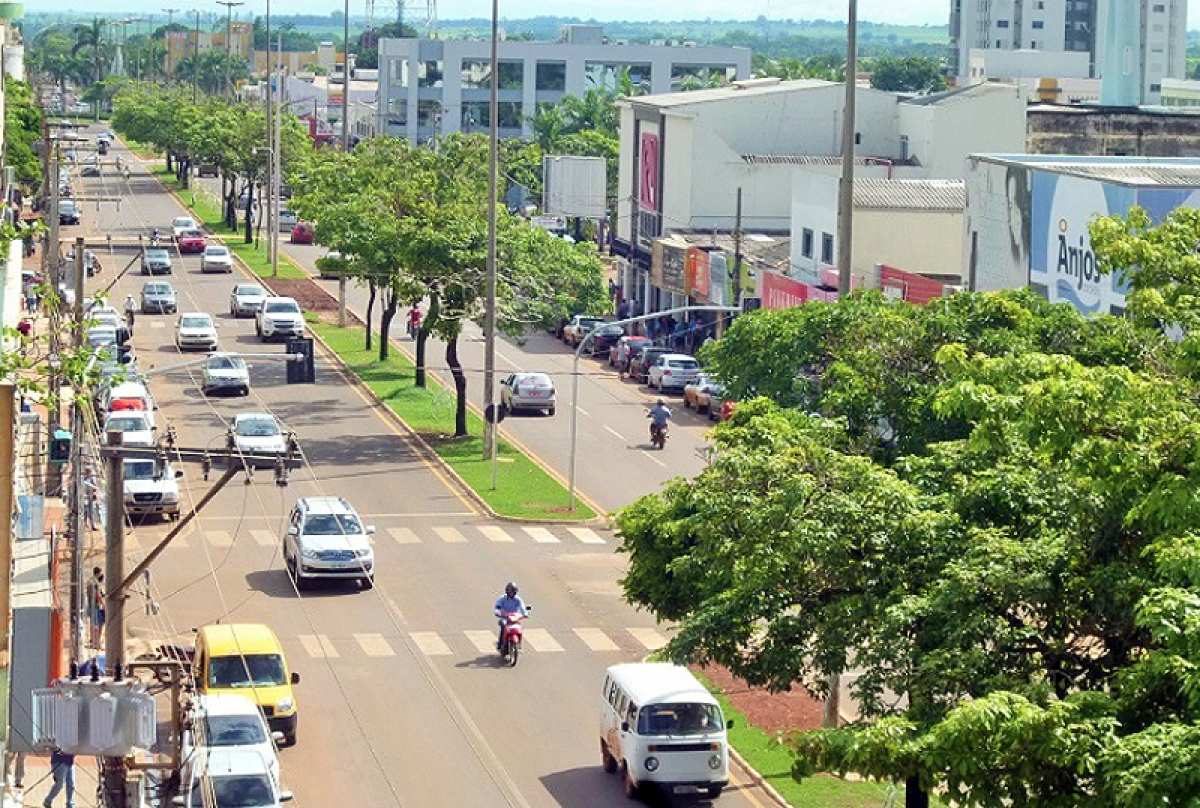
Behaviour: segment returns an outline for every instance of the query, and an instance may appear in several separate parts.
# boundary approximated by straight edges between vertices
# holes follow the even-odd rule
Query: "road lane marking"
[[[465,630],[464,633],[473,646],[481,653],[492,653],[496,652],[496,644],[498,632],[482,630]]]
[[[439,656],[452,654],[448,646],[436,632],[411,632],[409,636],[413,642],[424,655],[429,656]]]
[[[307,653],[313,658],[338,658],[340,655],[329,639],[327,635],[322,634],[318,635],[302,634],[297,637]]]
[[[667,468],[666,464],[655,457],[645,450],[641,450],[642,454],[655,463],[664,468]]]
[[[547,529],[543,527],[531,526],[523,526],[523,530],[537,543],[560,543],[560,540]]]
[[[363,652],[369,657],[390,657],[395,655],[395,651],[381,634],[373,633],[355,633],[353,636]]]
[[[632,637],[649,651],[655,651],[660,649],[666,645],[666,639],[656,630],[652,628],[627,628],[626,630]]]
[[[488,539],[493,542],[502,543],[512,543],[516,540],[501,527],[496,525],[484,525],[479,527],[479,531]]]
[[[580,414],[586,417],[590,417],[590,414],[585,410],[577,405],[576,408],[579,413]]]
[[[412,529],[405,527],[389,527],[387,530],[396,542],[400,544],[416,544],[420,543],[420,539]]]
[[[451,527],[443,526],[433,528],[435,533],[446,543],[465,543],[467,540],[457,528]]]
[[[163,329],[166,327],[166,323],[160,320],[154,320],[149,322],[149,327],[153,329]]]
[[[597,628],[576,628],[572,630],[584,643],[592,651],[600,652],[613,651],[618,651],[619,647],[601,630]]]
[[[276,542],[276,536],[270,531],[259,529],[251,529],[250,534],[256,543],[264,547],[273,547]]]
[[[205,535],[209,543],[216,547],[223,548],[231,547],[233,540],[228,531],[218,530],[205,531]]]
[[[606,544],[605,540],[592,529],[583,527],[572,527],[567,529],[581,542],[585,544]]]
[[[524,641],[537,652],[562,652],[564,649],[549,633],[545,628],[531,628],[524,631]]]
[[[603,427],[611,434],[623,442],[628,442],[626,438],[623,435],[607,425]]]

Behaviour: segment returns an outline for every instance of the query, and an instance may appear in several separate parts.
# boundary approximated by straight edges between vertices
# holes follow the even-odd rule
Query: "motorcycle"
[[[664,449],[668,430],[666,425],[660,425],[652,423],[650,426],[650,437],[652,446],[660,450]]]
[[[508,666],[513,667],[517,664],[523,640],[523,628],[522,624],[526,617],[517,612],[507,612],[500,616],[504,623],[500,647],[500,653],[503,660]],[[531,610],[527,605],[526,610]]]

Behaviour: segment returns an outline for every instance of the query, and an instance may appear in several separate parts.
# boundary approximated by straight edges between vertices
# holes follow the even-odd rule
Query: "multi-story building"
[[[501,137],[530,136],[530,119],[541,105],[558,103],[565,95],[581,95],[595,87],[616,88],[625,70],[638,92],[664,93],[698,84],[703,86],[718,78],[722,82],[750,77],[751,52],[744,48],[609,43],[596,26],[566,26],[560,42],[501,41],[499,48],[499,125]],[[378,132],[422,142],[437,134],[484,130],[489,126],[490,42],[482,39],[440,40],[413,38],[384,38],[379,41],[380,91]]]
[[[1101,77],[1106,65],[1136,71],[1141,104],[1158,104],[1163,78],[1183,78],[1186,67],[1187,0],[952,0],[950,20],[950,69],[962,82],[992,79],[1049,78],[1069,79]],[[1110,45],[1109,28],[1114,11],[1125,19],[1131,59],[1124,53],[1113,59],[1106,58]],[[1132,2],[1134,9],[1119,4]]]

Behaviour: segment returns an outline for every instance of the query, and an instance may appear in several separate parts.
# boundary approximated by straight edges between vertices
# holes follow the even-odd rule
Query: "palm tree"
[[[74,32],[75,42],[71,50],[73,56],[77,55],[81,50],[90,49],[94,71],[91,80],[98,83],[101,79],[102,66],[101,62],[104,45],[103,41],[104,23],[100,18],[95,17],[90,25],[77,25]]]

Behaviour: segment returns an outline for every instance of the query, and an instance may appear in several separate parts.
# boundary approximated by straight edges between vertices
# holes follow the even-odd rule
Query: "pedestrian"
[[[99,567],[94,567],[88,585],[88,595],[91,617],[91,646],[98,649],[101,645],[101,638],[106,616],[105,611],[105,600],[104,575]]]
[[[17,329],[21,336],[27,339],[32,335],[33,324],[29,318],[22,318],[18,324]]]
[[[38,295],[34,285],[31,284],[26,287],[25,294],[25,304],[27,313],[36,313],[38,306]]]
[[[124,302],[124,311],[128,329],[131,335],[134,328],[134,320],[138,305],[132,294],[128,294]]]
[[[18,790],[23,789],[23,781],[25,773],[26,761],[26,753],[6,750],[5,754],[4,763],[5,768],[4,775],[4,780],[6,785],[11,784],[13,788]],[[12,773],[12,780],[8,777]]]
[[[51,808],[55,797],[65,788],[66,796],[65,808],[74,808],[75,777],[74,766],[74,755],[66,753],[55,746],[51,754],[51,773],[53,777],[53,784],[43,802],[43,808]]]

